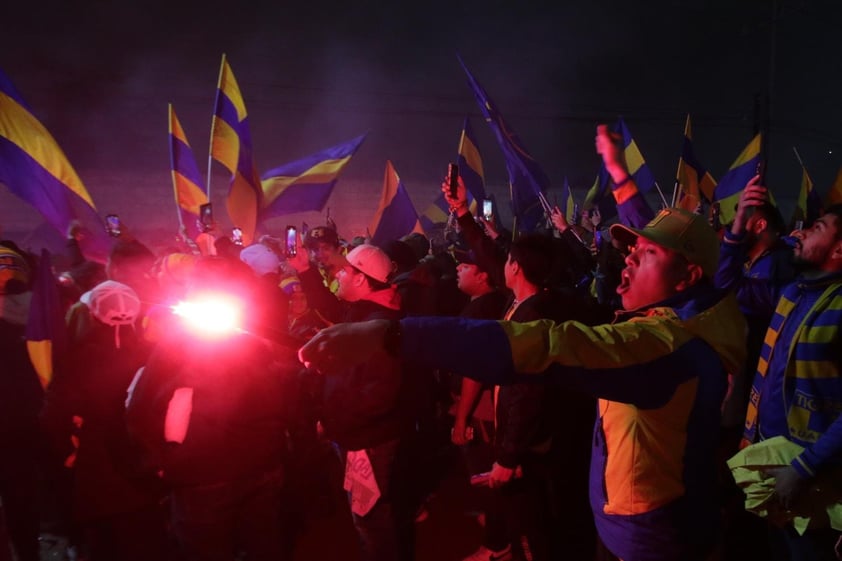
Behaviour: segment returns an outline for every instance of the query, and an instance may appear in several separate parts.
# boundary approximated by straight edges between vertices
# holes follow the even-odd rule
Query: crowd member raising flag
[[[621,143],[624,160],[628,169],[629,176],[636,186],[636,190],[644,194],[657,185],[654,177],[624,120],[620,117],[611,128],[610,134],[615,141]],[[615,185],[606,169],[602,163],[596,180],[586,196],[585,208],[598,208],[604,222],[617,215],[617,206],[630,198],[634,193],[623,185]],[[610,187],[613,196],[608,196]]]
[[[67,233],[71,224],[77,221],[88,231],[85,239],[80,242],[88,258],[105,261],[110,243],[92,199],[82,182],[57,143],[40,121],[34,116],[7,76],[0,69],[0,182],[8,187],[11,192],[34,207],[50,225],[63,235]]]
[[[796,203],[790,225],[790,229],[800,229],[808,227],[821,215],[823,209],[820,197],[814,188],[813,182],[797,150],[793,147],[797,159],[802,169],[802,176],[800,192]]]
[[[492,100],[468,69],[460,56],[459,61],[468,78],[468,82],[485,119],[494,133],[505,159],[509,180],[511,205],[515,221],[515,231],[526,232],[532,231],[548,217],[551,211],[546,203],[545,192],[549,187],[550,181],[536,160],[529,154],[512,128],[508,125]]]
[[[674,206],[693,212],[700,208],[702,201],[712,201],[716,182],[712,176],[701,164],[695,156],[693,145],[690,114],[688,114],[686,120],[681,154],[676,175],[676,192],[674,196]]]
[[[247,112],[242,95],[232,70],[223,54],[220,71],[214,113],[212,122],[210,158],[219,162],[231,173],[230,184],[226,205],[229,216],[234,225],[242,230],[243,243],[246,247],[252,242],[256,228],[258,212],[261,202],[261,190],[259,177],[254,163],[252,142]],[[208,168],[208,194],[210,191],[210,160]]]
[[[370,244],[381,246],[385,243],[402,237],[413,232],[423,233],[416,209],[415,209],[407,191],[390,161],[387,161],[386,166],[383,189],[378,207],[368,229],[371,234]]]
[[[341,173],[366,138],[366,133],[355,138],[306,157],[283,165],[263,174],[261,182],[263,197],[262,207],[260,213],[260,220],[292,213],[323,210]]]
[[[197,222],[199,217],[199,206],[208,202],[208,197],[201,187],[201,177],[191,148],[173,107],[169,103],[169,136],[171,168],[175,201],[177,207],[181,234],[193,240],[200,234]]]
[[[728,224],[733,221],[736,206],[743,190],[750,179],[759,173],[761,158],[761,144],[762,138],[759,132],[747,145],[720,180],[714,191],[714,201],[719,204],[721,224]]]
[[[482,159],[469,117],[466,116],[464,122],[459,144],[457,163],[459,167],[459,174],[469,194],[476,201],[481,201],[486,198],[484,172]]]

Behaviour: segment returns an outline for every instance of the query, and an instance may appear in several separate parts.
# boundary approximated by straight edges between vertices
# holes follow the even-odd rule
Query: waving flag
[[[796,149],[795,154],[802,168],[802,175],[801,186],[791,222],[790,227],[794,229],[798,226],[798,222],[801,222],[801,228],[809,227],[820,215],[822,211],[822,205],[820,197],[814,188],[813,182]]]
[[[624,155],[627,167],[638,189],[641,193],[645,193],[652,189],[655,185],[655,179],[640,150],[621,116],[617,121],[616,129],[622,136]]]
[[[101,220],[97,214],[93,201],[79,177],[54,139],[40,121],[35,117],[5,74],[0,70],[0,182],[6,185],[11,192],[33,206],[51,226],[64,235],[72,221],[77,220],[89,230],[89,236],[82,249],[91,257],[104,258],[110,244]]]
[[[51,256],[47,250],[42,250],[33,288],[28,320],[25,331],[26,346],[30,359],[43,387],[46,388],[53,376],[54,368],[54,357],[60,355],[66,344],[64,318],[62,312],[58,287],[51,268]]]
[[[494,103],[474,77],[459,56],[459,61],[466,74],[471,88],[482,113],[496,137],[505,159],[509,180],[511,206],[516,222],[516,229],[523,232],[532,231],[545,220],[545,212],[541,200],[549,186],[550,182],[538,163],[527,151],[514,131],[506,122]]]
[[[408,193],[402,183],[391,162],[387,160],[384,181],[384,186],[378,208],[367,231],[371,232],[371,244],[380,245],[413,232],[424,233],[413,205]]]
[[[223,54],[218,84],[211,134],[211,157],[221,163],[231,174],[230,186],[226,204],[229,216],[235,226],[241,228],[243,235],[243,243],[247,246],[252,242],[256,228],[258,210],[260,206],[262,192],[253,157],[253,148],[247,112],[239,87],[224,54]]]
[[[299,212],[323,210],[341,172],[366,138],[366,133],[351,140],[331,147],[301,159],[283,165],[267,172],[262,176],[263,207],[260,213],[262,219]]]
[[[624,156],[628,171],[640,192],[645,194],[655,186],[655,180],[639,149],[623,119],[619,118],[617,122],[611,127],[611,132],[620,136],[624,151]],[[610,188],[612,184],[611,178],[605,167],[602,162],[596,181],[586,195],[585,208],[598,208],[604,222],[617,215],[616,201]]]
[[[169,131],[171,166],[171,171],[175,200],[179,216],[179,222],[187,236],[191,239],[195,240],[199,233],[197,222],[199,215],[199,206],[208,202],[208,197],[201,187],[201,177],[191,148],[173,107],[169,103]]]
[[[442,224],[448,221],[450,212],[448,204],[443,193],[439,192],[434,200],[419,217],[420,222],[425,232],[430,232],[434,230],[437,224]]]
[[[841,166],[834,181],[826,197],[826,206],[830,206],[836,204],[842,204],[842,168]]]
[[[758,173],[760,161],[761,142],[762,138],[759,132],[748,144],[733,163],[726,174],[722,176],[714,192],[714,200],[719,203],[721,224],[728,224],[733,221],[736,206],[743,190],[748,181]]]
[[[565,218],[569,224],[576,224],[576,204],[567,177],[565,177],[563,187],[561,204],[559,208],[564,214]]]
[[[458,150],[458,158],[459,174],[470,196],[476,201],[481,201],[487,197],[485,189],[484,174],[482,158],[476,141],[469,117],[466,116],[464,122]]]
[[[712,201],[716,183],[712,176],[700,163],[696,158],[693,147],[690,115],[688,114],[686,120],[682,149],[677,171],[677,182],[679,191],[676,203],[678,207],[694,212],[701,204],[703,200]]]

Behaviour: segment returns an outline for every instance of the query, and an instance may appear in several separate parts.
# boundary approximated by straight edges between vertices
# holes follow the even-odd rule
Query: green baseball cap
[[[638,236],[642,237],[659,245],[683,255],[689,262],[700,266],[707,277],[713,278],[718,268],[719,254],[719,237],[703,216],[678,208],[668,208],[662,210],[642,229],[636,229],[620,224],[615,224],[610,227],[610,235],[625,245],[634,245]]]

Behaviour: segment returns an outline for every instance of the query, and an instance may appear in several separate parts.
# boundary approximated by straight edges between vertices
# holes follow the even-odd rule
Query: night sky
[[[792,1],[739,1],[557,2],[554,7],[520,2],[298,2],[81,2],[50,0],[5,6],[0,24],[0,65],[63,148],[98,204],[152,224],[158,219],[147,204],[134,205],[138,189],[162,205],[172,205],[165,107],[173,101],[204,175],[211,116],[221,56],[225,52],[241,87],[250,118],[258,168],[262,171],[368,131],[369,137],[342,176],[347,181],[370,183],[372,213],[380,190],[386,158],[392,160],[421,212],[434,197],[439,180],[455,154],[463,116],[472,114],[489,184],[500,190],[507,178],[495,140],[481,118],[456,57],[458,51],[558,189],[567,175],[580,197],[593,180],[599,161],[593,150],[594,126],[623,116],[661,186],[671,194],[686,113],[692,116],[697,156],[718,179],[762,124],[771,100],[771,144],[768,181],[788,218],[801,176],[791,147],[797,147],[823,196],[842,162],[842,110],[838,109],[842,70],[842,4],[836,0]],[[5,191],[0,194],[0,224],[17,223],[31,211]],[[213,166],[214,197],[221,201],[228,184],[219,164]],[[371,216],[345,217],[346,222],[367,222]]]

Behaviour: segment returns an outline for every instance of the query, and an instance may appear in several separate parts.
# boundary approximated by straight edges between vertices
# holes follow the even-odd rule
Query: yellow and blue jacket
[[[727,390],[727,374],[741,369],[745,350],[745,321],[734,298],[704,283],[646,310],[620,315],[613,324],[590,327],[577,322],[538,321],[525,324],[446,318],[407,318],[402,321],[401,355],[495,384],[529,380],[542,373],[542,380],[575,385],[599,398],[592,453],[590,483],[591,504],[600,538],[613,553],[626,561],[676,560],[714,539],[718,520],[716,493],[716,453],[721,403]]]

